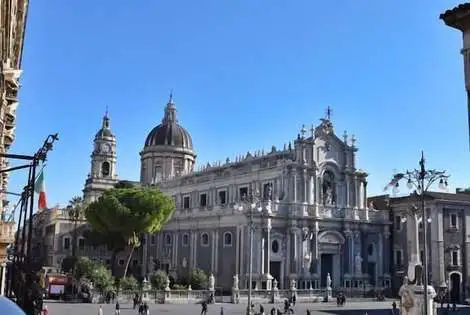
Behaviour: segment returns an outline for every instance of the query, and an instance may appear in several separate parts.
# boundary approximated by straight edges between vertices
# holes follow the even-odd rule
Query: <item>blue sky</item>
[[[468,175],[470,171],[466,105],[461,50],[461,34],[445,26],[438,18],[441,12],[456,5],[459,1],[344,1],[271,1],[266,0],[208,1],[141,1],[139,6],[127,1],[72,1],[51,0],[31,2],[24,52],[21,101],[17,114],[17,137],[11,153],[32,154],[49,133],[59,132],[60,140],[49,156],[46,178],[49,205],[64,204],[73,196],[80,194],[90,167],[92,141],[107,105],[118,142],[118,173],[121,179],[138,179],[140,166],[139,154],[148,132],[160,122],[169,92],[173,88],[180,121],[191,133],[200,163],[219,160],[252,150],[282,145],[295,137],[302,125],[317,124],[329,104],[333,109],[333,121],[338,135],[347,130],[358,138],[358,166],[369,172],[369,195],[380,194],[394,170],[417,167],[421,149],[425,151],[430,167],[449,170],[452,188],[470,185]],[[26,181],[25,172],[15,172],[10,179],[10,191],[19,191]]]

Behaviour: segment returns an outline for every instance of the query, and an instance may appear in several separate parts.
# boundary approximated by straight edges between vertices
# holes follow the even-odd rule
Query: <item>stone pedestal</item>
[[[267,290],[271,290],[272,288],[272,282],[273,278],[269,273],[267,274],[263,274],[262,277],[262,288]]]
[[[424,306],[426,302],[428,304],[428,315],[433,315],[437,314],[437,309],[433,300],[436,295],[436,293],[432,286],[428,286],[428,300],[426,301],[424,299],[424,286],[420,285],[408,285],[404,284],[400,289],[399,294],[401,299],[400,302],[400,314],[405,315],[424,315]]]

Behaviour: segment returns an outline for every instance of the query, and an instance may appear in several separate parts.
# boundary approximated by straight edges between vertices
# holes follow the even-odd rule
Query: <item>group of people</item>
[[[138,314],[141,315],[148,315],[149,313],[149,307],[147,303],[142,301],[142,296],[138,295],[140,294],[135,294],[134,298],[133,299],[133,309],[138,309]]]

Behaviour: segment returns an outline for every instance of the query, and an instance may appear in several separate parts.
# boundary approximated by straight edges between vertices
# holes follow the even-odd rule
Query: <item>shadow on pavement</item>
[[[363,314],[372,315],[401,315],[397,309],[397,313],[393,314],[391,308],[389,309],[337,309],[325,310],[323,309],[315,310],[315,312],[326,314],[347,315],[365,315]],[[449,310],[446,308],[438,308],[437,315],[470,315],[470,306],[459,306],[456,311]]]

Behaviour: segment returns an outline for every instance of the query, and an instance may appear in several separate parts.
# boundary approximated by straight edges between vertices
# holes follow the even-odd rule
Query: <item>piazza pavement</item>
[[[335,303],[324,303],[306,304],[308,303],[297,304],[295,308],[295,314],[306,314],[307,308],[310,309],[312,314],[362,315],[372,315],[391,314],[392,300],[380,302],[374,301],[354,301],[348,302],[342,307],[337,307]],[[45,302],[48,307],[49,315],[93,315],[98,314],[99,304],[72,304],[53,302]],[[150,304],[150,315],[163,314],[182,315],[201,314],[201,307],[199,304]],[[223,315],[245,314],[246,304],[230,304],[222,303],[209,305],[207,315],[220,315],[223,307]],[[131,304],[123,304],[121,307],[121,315],[138,315],[137,310],[133,310]],[[102,304],[103,315],[114,315],[114,305],[110,304]],[[457,312],[451,312],[450,315],[470,314],[470,308],[463,306],[459,306]],[[265,314],[269,315],[272,307],[276,307],[282,310],[283,304],[264,304]],[[444,310],[440,310],[438,314],[445,314]],[[259,303],[255,308],[259,310]]]

